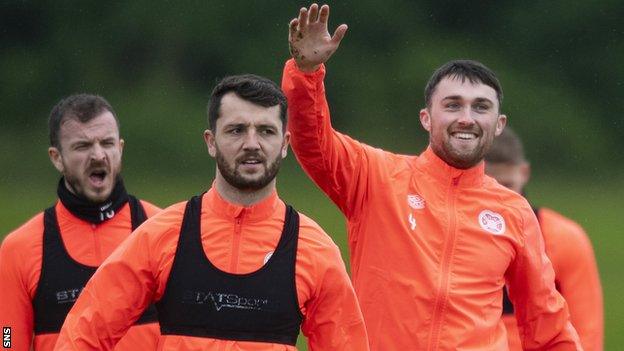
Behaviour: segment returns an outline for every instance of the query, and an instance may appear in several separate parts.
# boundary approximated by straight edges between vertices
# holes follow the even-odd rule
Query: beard
[[[446,157],[444,159],[447,163],[455,168],[462,169],[467,169],[472,167],[479,163],[484,157],[486,152],[489,147],[488,145],[481,144],[477,146],[471,150],[461,150],[452,145],[450,141],[444,142],[444,153]]]
[[[280,167],[282,159],[279,153],[273,161],[267,164],[267,160],[263,162],[264,168],[264,172],[259,178],[253,179],[247,178],[240,173],[237,166],[238,162],[234,161],[235,165],[233,167],[229,165],[217,147],[216,154],[216,162],[220,173],[227,182],[232,186],[242,191],[256,191],[264,188],[276,177]],[[251,154],[245,154],[246,158]]]

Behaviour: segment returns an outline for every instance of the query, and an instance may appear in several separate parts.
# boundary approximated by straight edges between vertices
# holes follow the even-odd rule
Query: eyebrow
[[[461,96],[459,95],[453,95],[445,97],[440,101],[449,100],[461,100],[465,99]],[[479,98],[475,98],[475,102],[485,102],[493,105],[494,104],[492,100],[488,99],[489,98],[477,97]]]

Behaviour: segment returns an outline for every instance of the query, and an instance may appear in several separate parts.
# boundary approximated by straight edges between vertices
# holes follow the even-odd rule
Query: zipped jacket
[[[352,277],[366,324],[372,350],[507,350],[507,341],[504,324],[501,320],[502,288],[507,283],[512,301],[516,307],[520,332],[525,350],[581,350],[577,334],[570,323],[567,305],[555,288],[553,268],[544,251],[544,246],[538,224],[532,209],[523,197],[503,187],[485,175],[483,162],[467,170],[452,168],[428,148],[419,156],[398,155],[363,144],[332,129],[323,83],[325,68],[309,73],[301,72],[292,58],[285,65],[282,86],[288,100],[289,126],[292,147],[298,160],[306,172],[343,212],[347,220]]]
[[[33,335],[34,325],[34,316],[33,303],[40,278],[42,266],[44,219],[43,213],[39,213],[5,238],[0,249],[0,325],[11,328],[11,349],[20,350],[30,350],[31,345],[35,351],[52,350],[58,337],[59,333],[48,333]],[[80,264],[95,267],[99,266],[132,232],[130,204],[126,203],[114,217],[99,224],[90,223],[75,216],[58,200],[55,207],[59,230],[65,249],[71,258]],[[117,346],[116,351],[144,349],[148,350],[157,348],[160,334],[157,322],[133,326]],[[161,210],[150,203],[140,200],[148,218]]]
[[[140,226],[122,246],[103,264],[90,281],[66,319],[55,350],[110,350],[123,335],[132,322],[150,303],[160,301],[164,295],[179,239],[186,201],[169,207]],[[300,213],[299,235],[295,268],[295,281],[299,308],[304,319],[301,329],[308,339],[309,351],[368,351],[367,337],[361,312],[338,248],[315,222]],[[261,269],[276,248],[284,225],[286,207],[274,191],[268,198],[252,206],[244,207],[225,201],[213,187],[202,197],[201,216],[201,243],[206,258],[218,269],[228,273],[247,274]],[[292,351],[297,349],[290,345],[266,342],[242,341],[180,335],[162,335],[163,341],[157,350],[165,350]]]

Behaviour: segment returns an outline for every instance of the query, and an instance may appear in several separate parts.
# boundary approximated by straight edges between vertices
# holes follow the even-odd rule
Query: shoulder
[[[148,218],[153,216],[162,210],[161,208],[153,204],[152,203],[142,199],[140,199],[140,202],[144,209]]]
[[[583,240],[587,237],[587,235],[581,226],[571,219],[549,208],[540,208],[538,214],[541,229],[545,236],[551,236],[562,239]]]
[[[158,237],[169,233],[173,234],[177,234],[180,230],[185,208],[187,202],[183,201],[172,205],[164,209],[159,211],[149,218],[137,228],[137,232],[142,233],[139,235],[147,235],[151,237]]]
[[[340,258],[340,250],[329,235],[314,221],[305,215],[306,214],[299,213],[300,221],[298,247],[298,254],[305,254],[310,253],[312,258],[321,260],[324,257]]]
[[[43,212],[40,212],[6,236],[2,243],[2,254],[12,253],[21,255],[28,254],[28,248],[41,247],[44,227]]]

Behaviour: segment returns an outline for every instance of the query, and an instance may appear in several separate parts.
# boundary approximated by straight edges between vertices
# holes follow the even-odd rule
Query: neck
[[[247,207],[260,202],[270,196],[276,188],[276,180],[274,179],[262,189],[254,190],[242,190],[231,185],[218,174],[215,180],[215,188],[221,197],[229,202]]]

